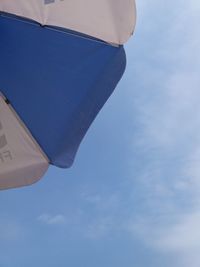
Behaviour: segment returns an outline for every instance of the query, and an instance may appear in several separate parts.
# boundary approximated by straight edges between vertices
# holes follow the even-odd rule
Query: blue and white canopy
[[[0,188],[4,189],[31,184],[40,178],[51,164],[61,167],[70,167],[80,144],[89,127],[115,88],[122,76],[126,66],[126,58],[123,46],[133,32],[135,24],[135,4],[133,0],[18,0],[0,0],[0,90]]]

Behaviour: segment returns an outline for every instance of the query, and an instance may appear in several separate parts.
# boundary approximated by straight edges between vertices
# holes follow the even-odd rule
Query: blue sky
[[[74,166],[67,171],[51,167],[43,180],[32,187],[0,192],[0,267],[46,266],[51,267],[134,267],[199,267],[200,261],[199,251],[200,243],[200,233],[199,229],[200,219],[200,123],[199,112],[200,56],[199,51],[200,43],[199,20],[200,4],[196,0],[184,1],[141,0],[137,2],[138,10],[138,19],[135,35],[126,46],[128,62],[126,73],[115,92],[90,129],[80,148]]]

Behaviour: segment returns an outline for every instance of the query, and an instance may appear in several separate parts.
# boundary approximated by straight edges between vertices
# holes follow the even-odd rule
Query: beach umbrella
[[[81,141],[95,118],[116,87],[124,72],[126,64],[126,57],[123,45],[133,33],[136,19],[135,4],[134,0],[8,0],[0,0],[0,189],[13,188],[31,184],[39,180],[44,174],[50,164],[63,168],[71,167]]]

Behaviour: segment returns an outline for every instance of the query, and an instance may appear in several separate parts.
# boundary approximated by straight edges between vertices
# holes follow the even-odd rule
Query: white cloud
[[[160,1],[159,6],[157,1],[145,1],[145,11],[146,21],[154,13],[162,12],[159,16],[166,17],[167,23],[161,22],[158,26],[151,22],[152,29],[148,28],[151,36],[150,41],[156,40],[153,51],[148,52],[152,54],[150,61],[142,62],[145,64],[143,76],[145,80],[140,82],[142,93],[138,93],[134,102],[134,110],[137,114],[140,131],[134,139],[134,152],[138,150],[138,156],[144,164],[137,174],[137,185],[143,196],[141,206],[142,211],[147,211],[139,213],[128,223],[127,228],[134,236],[138,236],[146,243],[158,251],[169,253],[177,253],[177,266],[187,266],[198,267],[200,263],[199,249],[200,245],[200,137],[200,55],[199,51],[200,45],[200,35],[199,20],[200,2],[193,0],[189,2],[181,0],[175,3],[171,1],[167,3],[168,9],[170,4],[173,11],[168,16],[164,13],[165,1]],[[145,19],[142,19],[143,25],[138,25],[138,30],[146,32],[145,25]],[[163,30],[158,41],[158,33],[154,36],[156,26],[160,30],[163,25]],[[155,22],[157,16],[150,18]]]
[[[48,225],[62,225],[66,223],[66,217],[64,215],[60,214],[54,215],[47,214],[43,214],[41,215],[36,219],[40,222]]]

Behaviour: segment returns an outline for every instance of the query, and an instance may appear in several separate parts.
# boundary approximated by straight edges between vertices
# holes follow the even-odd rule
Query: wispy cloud
[[[87,238],[92,239],[104,239],[109,238],[112,236],[112,232],[115,230],[116,226],[115,222],[113,221],[113,217],[107,217],[103,216],[103,217],[97,219],[89,223],[85,230],[84,236]]]
[[[66,223],[66,221],[67,221],[65,216],[61,214],[53,215],[48,214],[44,213],[45,214],[40,215],[37,219],[39,222],[44,224],[51,225],[62,225]]]
[[[116,234],[116,230],[120,227],[121,211],[119,210],[121,197],[119,193],[114,191],[111,195],[111,191],[105,192],[108,190],[103,190],[96,193],[89,190],[91,189],[84,189],[81,195],[83,201],[90,211],[90,216],[89,216],[83,212],[81,220],[82,220],[82,235],[84,238],[97,240],[110,238]],[[85,214],[87,218],[83,219]]]
[[[138,93],[134,102],[134,110],[138,117],[139,130],[134,138],[135,161],[138,157],[137,175],[134,168],[134,179],[139,189],[139,193],[143,196],[142,211],[137,213],[127,227],[133,234],[139,236],[147,244],[157,250],[161,250],[167,253],[176,252],[178,266],[187,266],[198,267],[200,260],[198,249],[200,245],[200,233],[198,227],[200,223],[200,118],[200,107],[199,103],[200,95],[199,87],[200,83],[200,56],[199,52],[200,44],[199,14],[200,8],[200,3],[194,0],[187,2],[181,0],[173,4],[173,10],[176,10],[176,15],[173,11],[167,16],[161,8],[158,16],[166,18],[166,22],[159,25],[151,24],[153,28],[148,31],[152,33],[150,41],[157,40],[151,53],[151,58],[146,63],[143,79],[141,86],[142,93]],[[157,1],[145,2],[145,13],[147,19],[152,13],[158,17]],[[163,32],[154,37],[157,28]]]

